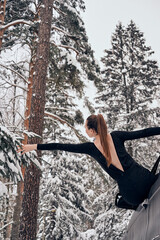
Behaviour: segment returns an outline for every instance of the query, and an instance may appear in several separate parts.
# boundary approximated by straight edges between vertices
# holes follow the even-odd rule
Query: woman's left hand
[[[25,144],[27,145],[22,145],[22,147],[19,146],[17,152],[22,154],[22,155],[26,153],[26,152],[30,152],[30,151],[38,149],[37,148],[37,144]]]

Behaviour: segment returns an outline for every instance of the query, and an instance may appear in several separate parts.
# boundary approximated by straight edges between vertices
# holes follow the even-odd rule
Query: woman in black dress
[[[101,166],[113,179],[117,181],[118,187],[123,200],[129,207],[125,207],[128,208],[135,209],[138,205],[138,204],[142,203],[147,196],[151,187],[156,180],[158,175],[155,175],[145,168],[136,162],[128,153],[125,148],[124,143],[125,141],[130,140],[153,136],[154,135],[160,135],[160,127],[153,127],[135,131],[128,132],[126,131],[114,131],[108,134],[107,126],[103,117],[100,113],[97,115],[92,115],[88,117],[85,124],[86,132],[90,138],[94,138],[94,142],[87,142],[79,144],[64,144],[60,143],[38,144],[30,144],[24,145],[18,149],[18,152],[22,152],[22,154],[34,150],[60,150],[72,152],[77,153],[82,153],[87,154],[94,158]]]

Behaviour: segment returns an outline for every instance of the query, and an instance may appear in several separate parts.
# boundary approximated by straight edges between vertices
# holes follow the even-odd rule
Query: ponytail
[[[108,167],[111,163],[111,156],[109,148],[109,145],[107,139],[107,126],[105,121],[102,115],[103,114],[99,114],[97,115],[90,115],[87,119],[87,123],[88,129],[93,129],[95,130],[98,135],[99,133],[100,138],[100,142],[102,146],[107,163]]]
[[[108,132],[106,123],[102,115],[103,114],[98,114],[97,117],[97,133],[98,133],[100,137],[100,141],[104,152],[105,157],[107,161],[107,162],[108,167],[111,163],[111,156],[108,143],[107,140],[107,134]]]

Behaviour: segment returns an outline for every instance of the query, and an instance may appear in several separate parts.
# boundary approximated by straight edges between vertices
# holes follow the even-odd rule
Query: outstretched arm
[[[148,128],[140,130],[127,132],[128,131],[119,131],[115,132],[117,133],[117,137],[118,136],[124,141],[128,140],[132,140],[141,138],[148,137],[156,135],[160,135],[160,127],[150,127],[152,128]]]
[[[21,152],[23,154],[30,151],[35,150],[59,150],[71,152],[80,153],[84,153],[88,154],[89,152],[89,147],[87,141],[86,143],[76,144],[67,144],[57,143],[41,144],[31,144],[23,145],[21,149],[20,147],[18,150],[18,152]]]

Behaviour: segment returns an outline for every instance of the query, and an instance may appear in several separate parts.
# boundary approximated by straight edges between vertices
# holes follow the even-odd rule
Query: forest
[[[143,33],[132,19],[125,27],[122,22],[118,22],[110,37],[111,43],[111,49],[104,49],[104,54],[101,59],[103,69],[95,58],[94,52],[89,42],[82,16],[85,9],[85,0],[0,0],[0,7],[0,240],[18,240],[53,240],[120,240],[124,235],[133,210],[115,208],[115,197],[118,192],[118,188],[115,181],[108,176],[96,161],[87,155],[58,151],[35,151],[22,155],[17,152],[17,148],[23,144],[30,143],[30,144],[51,142],[72,143],[80,143],[91,140],[87,138],[84,127],[85,119],[92,114],[102,113],[107,123],[109,131],[118,129],[127,131],[160,125],[160,101],[159,97],[160,81],[160,70],[157,62],[153,57],[154,52],[151,47],[146,45],[146,40]],[[158,156],[158,142],[156,137],[149,138],[137,141],[128,141],[126,147],[128,151],[137,161],[150,170]]]

